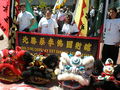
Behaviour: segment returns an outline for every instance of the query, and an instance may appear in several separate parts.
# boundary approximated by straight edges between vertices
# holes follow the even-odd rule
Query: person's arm
[[[102,54],[104,43],[104,35],[103,37],[104,33],[102,33],[100,39],[100,43],[99,56],[99,60],[102,60]]]
[[[29,28],[33,25],[35,25],[33,24],[37,21],[34,19],[35,18],[31,19],[30,23],[31,21],[31,24],[27,27]]]
[[[14,21],[12,22],[16,25],[19,25],[19,21]]]
[[[79,33],[77,32],[74,32],[70,33],[70,35],[77,35]]]
[[[58,34],[58,25],[55,19],[53,19],[54,28],[55,32],[55,34]]]
[[[17,20],[13,20],[13,22],[15,25],[19,25],[19,16],[18,14]]]
[[[119,46],[120,46],[120,42],[118,42],[114,45]]]
[[[104,38],[103,34],[105,33],[102,33],[100,38],[100,42],[103,43],[104,43]]]
[[[38,32],[41,33],[42,25],[42,19],[41,19],[38,24]]]
[[[58,28],[54,28],[55,30],[55,34],[58,34]]]
[[[43,28],[39,27],[38,28],[38,32],[41,33],[41,29]]]

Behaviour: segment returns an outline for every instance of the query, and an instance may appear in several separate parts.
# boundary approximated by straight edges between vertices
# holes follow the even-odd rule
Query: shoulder
[[[30,14],[32,14],[28,11],[25,11],[25,13]]]
[[[50,19],[55,22],[56,20],[53,18]]]
[[[120,18],[118,18],[114,20],[117,22],[120,23]]]
[[[21,12],[17,15],[20,16],[22,15],[22,12]]]
[[[45,16],[44,18],[43,16],[40,20],[40,22],[45,22],[46,20]]]
[[[43,16],[40,21],[46,20],[45,16],[44,18]]]
[[[57,23],[55,19],[53,18],[51,18],[50,21],[54,23]]]
[[[31,13],[27,11],[24,12],[28,15],[32,15],[33,17],[32,13]]]
[[[110,19],[106,19],[105,22],[105,23],[109,23],[110,21]]]

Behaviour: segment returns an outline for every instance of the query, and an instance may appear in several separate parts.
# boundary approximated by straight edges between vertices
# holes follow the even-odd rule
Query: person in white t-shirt
[[[26,3],[22,3],[20,4],[20,8],[21,12],[18,14],[17,21],[18,22],[14,22],[18,25],[19,25],[19,31],[24,31],[28,32],[30,27],[35,23],[35,18],[34,17],[30,12],[26,11],[25,4]]]
[[[57,13],[58,13],[57,16],[57,22],[59,27],[58,28],[58,33],[61,34],[62,34],[61,30],[63,26],[65,18],[65,14],[63,8],[59,9]]]
[[[72,24],[72,17],[73,19],[72,14],[66,14],[66,17],[64,25],[63,23],[62,31],[64,35],[76,35],[78,33],[78,29],[76,24],[75,23],[74,21]]]
[[[120,43],[120,19],[117,19],[117,12],[116,8],[111,8],[110,11],[110,19],[106,19],[105,26],[104,34],[103,38],[104,44],[102,50],[102,58],[103,62],[107,61],[105,60],[109,58],[113,59],[115,65],[118,57],[119,48],[119,44],[117,43]]]
[[[39,22],[38,27],[38,31],[39,33],[48,34],[58,34],[58,25],[55,19],[51,18],[52,10],[48,9],[46,11],[45,17],[41,18],[41,20]]]

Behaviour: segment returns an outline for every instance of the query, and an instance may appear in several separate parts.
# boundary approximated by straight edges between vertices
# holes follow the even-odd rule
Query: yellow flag
[[[78,0],[75,11],[74,15],[75,13],[74,17],[75,16],[74,18],[79,30],[79,36],[87,36],[88,26],[88,21],[86,17],[87,14],[89,9],[89,0]]]
[[[53,9],[54,12],[56,9],[60,9],[60,7],[64,5],[66,2],[66,0],[57,0]]]

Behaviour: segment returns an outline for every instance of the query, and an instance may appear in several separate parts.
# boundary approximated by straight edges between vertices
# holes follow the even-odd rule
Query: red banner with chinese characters
[[[3,31],[6,36],[8,37],[9,31],[9,21],[10,7],[10,0],[1,0],[0,3],[0,27]]]
[[[8,41],[9,31],[9,27],[10,13],[10,1],[12,0],[0,0],[0,50],[2,50],[6,48],[8,48]]]

